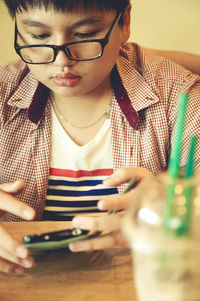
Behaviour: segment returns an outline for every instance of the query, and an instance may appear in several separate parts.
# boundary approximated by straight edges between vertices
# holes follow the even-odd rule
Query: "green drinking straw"
[[[182,94],[181,95],[180,102],[177,115],[176,126],[175,130],[176,132],[176,140],[174,144],[174,148],[171,153],[169,163],[168,173],[171,179],[174,180],[178,178],[179,176],[179,163],[181,155],[181,151],[182,141],[183,134],[185,121],[186,111],[188,99],[188,95],[184,93]],[[173,213],[173,204],[174,192],[175,184],[173,183],[168,185],[167,189],[166,198],[166,206],[164,218],[164,229],[166,234],[169,234],[170,230],[170,223]]]
[[[191,139],[189,153],[187,162],[185,172],[184,178],[187,179],[189,179],[193,177],[194,175],[194,162],[195,152],[197,141],[197,136],[193,136]]]
[[[193,186],[189,186],[184,189],[184,193],[183,194],[185,198],[186,202],[186,206],[185,207],[186,211],[184,217],[183,215],[182,224],[177,230],[177,234],[178,236],[183,235],[188,235],[189,233],[191,221],[192,207],[192,200],[193,190]],[[191,139],[190,143],[190,147],[189,151],[188,158],[185,170],[184,179],[188,180],[193,178],[194,176],[194,164],[195,160],[194,159],[195,155],[195,151],[197,142],[197,137],[195,136],[194,135]]]
[[[178,178],[179,174],[179,164],[181,153],[182,140],[184,128],[186,112],[187,105],[188,99],[188,95],[184,93],[181,95],[180,102],[180,103],[177,116],[176,125],[176,141],[174,144],[174,151],[171,152],[175,154],[172,156],[171,157],[169,163],[169,167],[168,171],[170,176],[175,179]]]

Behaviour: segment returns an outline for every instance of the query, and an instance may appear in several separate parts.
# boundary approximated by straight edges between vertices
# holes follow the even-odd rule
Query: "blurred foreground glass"
[[[170,233],[166,233],[164,226],[166,191],[171,183],[167,174],[163,174],[155,177],[155,180],[147,180],[137,188],[135,199],[141,205],[136,218],[134,207],[130,208],[124,219],[123,230],[131,247],[133,256],[134,278],[135,285],[139,301],[200,301],[200,178],[198,174],[192,179],[188,180],[180,179],[174,182],[173,216],[170,220]],[[180,235],[177,230],[182,224],[182,220],[186,213],[186,202],[185,193],[192,187],[194,191],[189,195],[192,201],[191,220],[189,233]]]

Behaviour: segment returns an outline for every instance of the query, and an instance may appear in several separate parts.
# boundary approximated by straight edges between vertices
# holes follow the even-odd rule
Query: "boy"
[[[139,60],[139,46],[135,44],[127,44],[130,30],[130,5],[128,0],[95,0],[38,1],[24,0],[14,1],[4,0],[12,16],[15,17],[15,48],[21,60],[2,67],[0,71],[1,77],[1,100],[0,105],[1,137],[0,160],[2,190],[0,207],[4,212],[3,219],[15,221],[22,219],[53,220],[71,220],[74,215],[100,214],[96,207],[98,199],[117,193],[115,189],[101,185],[102,181],[119,168],[134,167],[130,172],[141,178],[152,173],[156,174],[166,169],[171,142],[174,137],[173,129],[178,102],[179,92],[188,92],[190,96],[189,116],[194,121],[187,125],[184,138],[185,147],[181,165],[185,164],[187,150],[190,137],[199,130],[199,118],[200,108],[198,96],[199,90],[199,78],[161,58]],[[0,270],[19,273],[33,265],[33,260],[26,249],[17,241],[12,238],[1,225],[0,230],[2,239],[0,243]],[[196,166],[200,165],[199,156],[196,161]],[[13,195],[19,195],[20,203]],[[101,244],[102,237],[95,240]],[[125,175],[124,181],[130,176]],[[19,178],[25,180],[16,182]]]

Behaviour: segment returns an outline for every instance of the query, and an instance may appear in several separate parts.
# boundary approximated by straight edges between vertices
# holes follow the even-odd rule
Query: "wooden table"
[[[132,274],[132,264],[129,250],[113,249],[104,251],[81,253],[70,253],[65,250],[49,251],[41,252],[35,255],[36,266],[31,269],[27,269],[24,275],[17,275],[0,273],[0,301],[87,301],[136,301],[136,297],[134,289]],[[9,223],[4,223],[8,230],[21,240],[23,235],[32,234],[56,230],[66,229],[66,222],[39,222],[21,223],[11,222]]]

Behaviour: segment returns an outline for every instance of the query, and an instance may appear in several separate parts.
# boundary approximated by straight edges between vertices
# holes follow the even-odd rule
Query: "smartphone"
[[[32,235],[24,236],[23,238],[23,242],[25,246],[29,249],[33,251],[42,250],[52,250],[56,249],[67,248],[69,243],[73,241],[79,240],[81,239],[93,237],[99,234],[99,232],[92,232],[90,231],[77,228],[72,228],[74,229],[70,229],[52,232],[43,233],[40,235]]]

